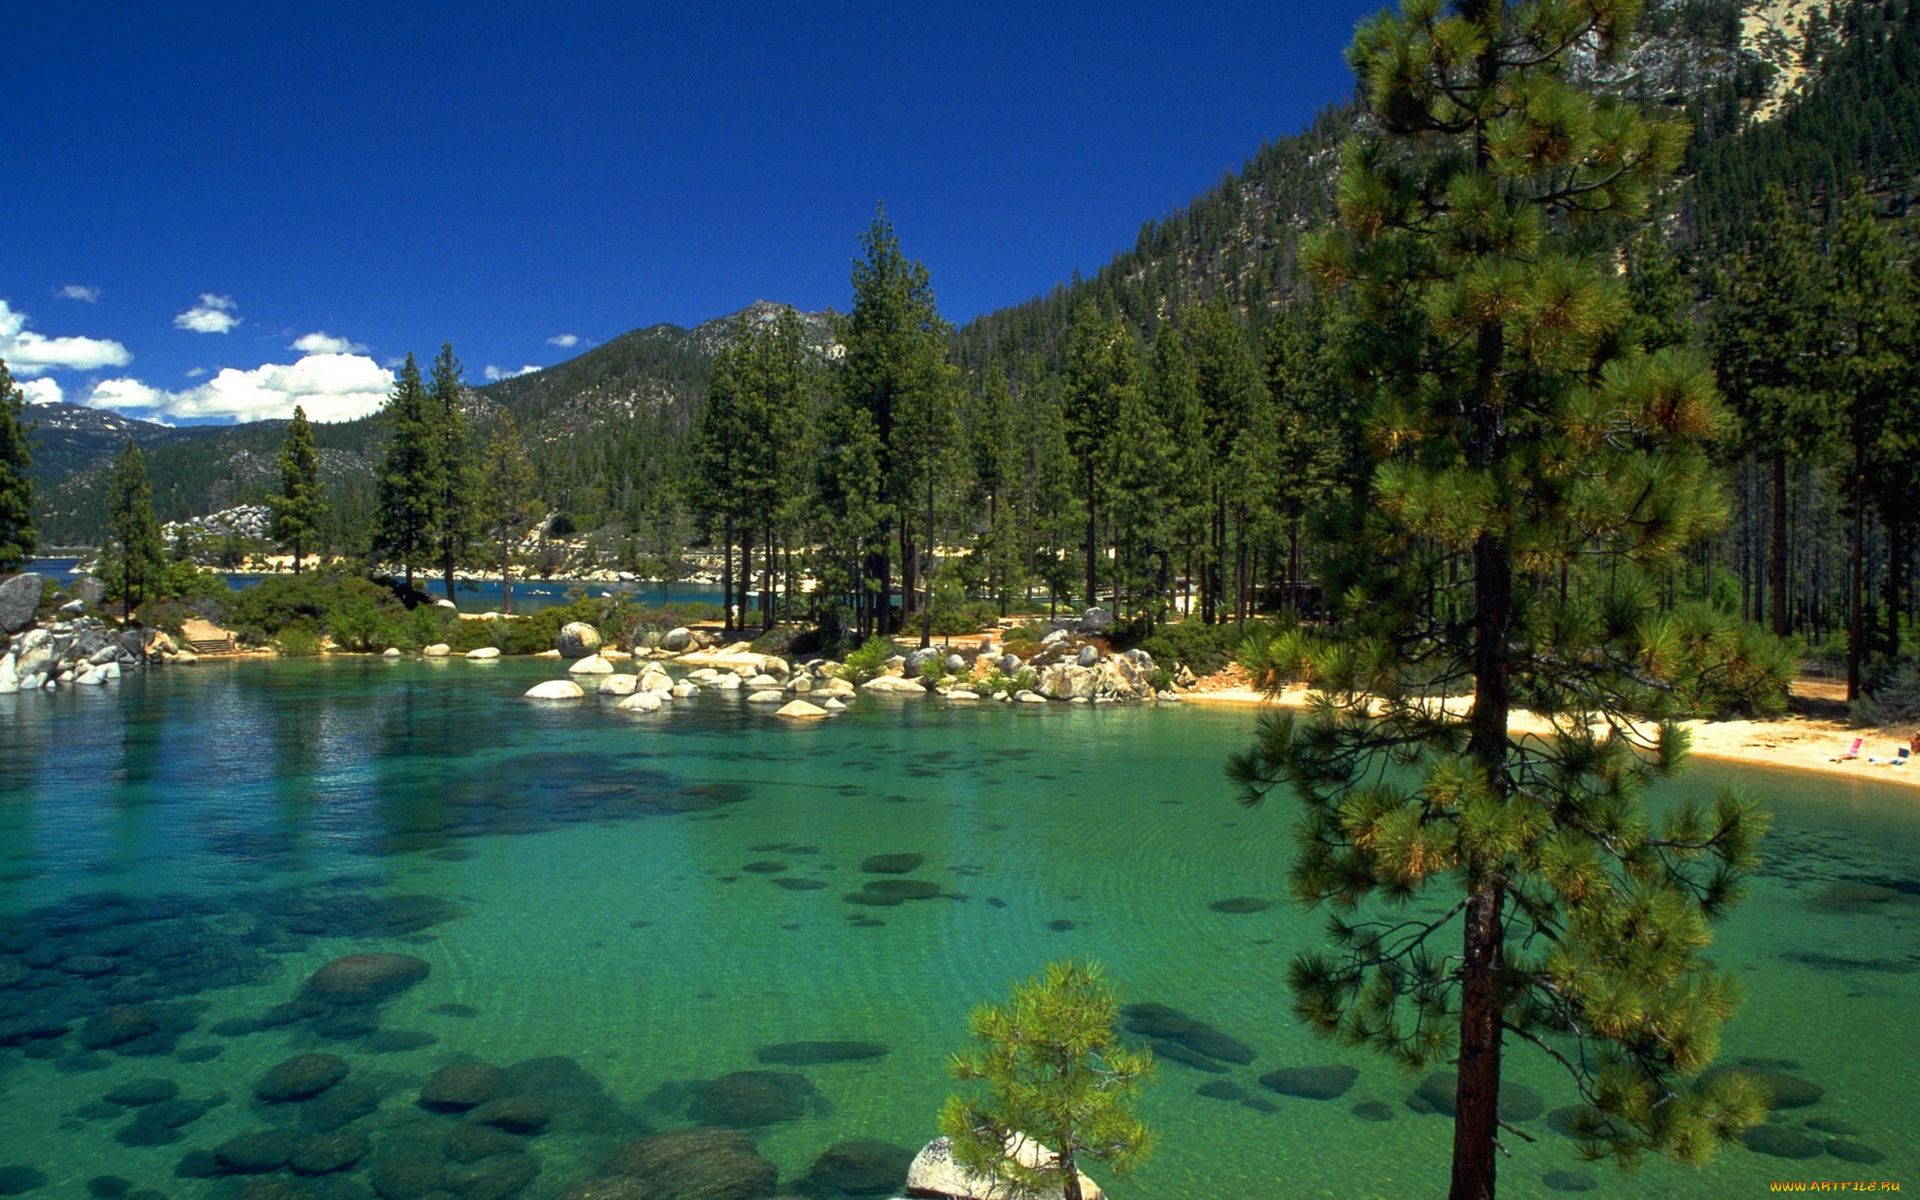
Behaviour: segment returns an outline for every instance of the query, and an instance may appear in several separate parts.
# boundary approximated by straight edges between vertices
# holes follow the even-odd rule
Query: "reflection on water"
[[[896,1195],[905,1159],[931,1135],[969,1007],[1068,953],[1104,960],[1129,1005],[1124,1025],[1161,1060],[1143,1109],[1162,1139],[1154,1161],[1111,1189],[1119,1199],[1315,1194],[1430,1196],[1446,1173],[1449,1089],[1316,1039],[1289,1016],[1284,962],[1322,926],[1286,901],[1288,805],[1240,810],[1222,780],[1219,763],[1248,736],[1244,715],[1144,708],[969,707],[866,698],[836,721],[797,729],[714,695],[652,717],[524,704],[518,695],[551,664],[351,661],[218,664],[133,678],[116,688],[0,698],[0,1193],[43,1182],[39,1194],[551,1197],[612,1168],[647,1196]],[[1773,1178],[1903,1178],[1914,1164],[1916,994],[1920,978],[1920,822],[1904,790],[1703,769],[1678,786],[1703,791],[1726,779],[1775,790],[1768,869],[1713,951],[1742,980],[1748,1003],[1728,1032],[1722,1061],[1764,1074],[1784,1102],[1769,1127],[1703,1174],[1656,1162],[1631,1175],[1577,1160],[1557,1112],[1574,1099],[1565,1081],[1521,1048],[1509,1055],[1513,1124],[1502,1194],[1723,1195],[1762,1191]]]

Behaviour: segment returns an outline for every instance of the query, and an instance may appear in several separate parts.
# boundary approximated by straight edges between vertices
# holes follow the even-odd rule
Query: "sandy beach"
[[[1683,724],[1692,734],[1691,752],[1696,757],[1920,787],[1920,764],[1893,766],[1888,762],[1915,732],[1911,727],[1857,728],[1835,719],[1795,711],[1770,719],[1695,720]],[[1202,681],[1201,689],[1182,693],[1182,702],[1205,705],[1260,707],[1269,704],[1303,708],[1307,690],[1302,684],[1293,686],[1277,700],[1271,700],[1243,682],[1217,677]],[[1828,681],[1799,680],[1792,686],[1796,709],[1811,704],[1836,708],[1844,690]],[[1516,714],[1515,729],[1532,732],[1544,729],[1545,724],[1527,713]],[[1840,759],[1856,737],[1864,739],[1858,759]]]

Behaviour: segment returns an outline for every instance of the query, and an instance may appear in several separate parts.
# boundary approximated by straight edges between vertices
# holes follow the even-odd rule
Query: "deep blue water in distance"
[[[719,605],[722,590],[717,586],[691,583],[676,583],[664,587],[657,582],[611,583],[555,579],[551,580],[516,580],[511,588],[514,613],[524,614],[557,604],[567,603],[567,592],[581,588],[588,596],[627,595],[637,604],[652,606],[674,603],[704,602]],[[455,603],[462,612],[500,611],[504,594],[498,577],[457,581]],[[76,570],[79,560],[74,558],[43,558],[33,560],[27,568],[63,581]],[[232,572],[223,574],[230,588],[240,590],[259,582],[261,574]],[[444,584],[439,578],[416,574],[416,585],[437,598],[445,597]]]
[[[418,1106],[421,1084],[446,1064],[474,1058],[548,1078],[552,1123],[496,1159],[539,1169],[522,1196],[556,1198],[642,1132],[719,1121],[740,1125],[780,1173],[780,1191],[842,1196],[813,1166],[830,1145],[871,1138],[908,1154],[934,1135],[947,1055],[965,1045],[967,1011],[1060,956],[1100,959],[1125,1001],[1168,1004],[1213,1028],[1208,1054],[1163,1055],[1141,1111],[1160,1136],[1153,1160],[1109,1189],[1116,1200],[1228,1200],[1272,1196],[1432,1197],[1444,1186],[1451,1124],[1405,1104],[1421,1080],[1318,1038],[1292,1018],[1284,978],[1289,955],[1320,940],[1325,919],[1287,901],[1291,803],[1240,808],[1221,776],[1222,759],[1251,736],[1248,714],[1167,707],[1009,706],[863,696],[831,722],[785,724],[737,698],[708,693],[653,716],[626,715],[600,699],[547,707],[520,698],[555,663],[346,659],[222,662],[132,675],[117,686],[0,698],[0,1043],[0,1145],[0,1164],[43,1171],[46,1196],[82,1196],[89,1178],[111,1174],[179,1200],[226,1196],[234,1184],[175,1177],[184,1157],[254,1131],[310,1139],[322,1112],[367,1135],[372,1154],[337,1178],[364,1185],[372,1164],[421,1154],[444,1173],[479,1169],[446,1156],[465,1122]],[[1746,1002],[1724,1037],[1723,1061],[1765,1062],[1824,1089],[1816,1104],[1775,1114],[1783,1136],[1870,1148],[1883,1162],[1790,1161],[1735,1147],[1703,1173],[1655,1161],[1630,1174],[1583,1162],[1542,1113],[1574,1102],[1565,1078],[1528,1047],[1510,1048],[1508,1078],[1538,1095],[1500,1170],[1502,1196],[1546,1197],[1578,1178],[1606,1197],[1759,1195],[1773,1179],[1919,1179],[1920,805],[1901,787],[1700,766],[1670,796],[1738,783],[1768,792],[1776,820],[1752,899],[1717,933],[1713,959],[1739,974]],[[408,953],[431,965],[424,982],[364,1011],[300,1014],[301,982],[330,959],[361,952]],[[328,1099],[268,1104],[253,1089],[275,1065],[301,1053],[339,1054],[350,1070]],[[1279,1094],[1259,1081],[1278,1067],[1356,1067],[1352,1090],[1326,1102]],[[117,1047],[86,1049],[80,1026],[117,1002],[155,1015],[161,1026]],[[177,1086],[176,1128],[106,1096],[151,1079]],[[18,1040],[34,1022],[69,1025],[61,1038]]]

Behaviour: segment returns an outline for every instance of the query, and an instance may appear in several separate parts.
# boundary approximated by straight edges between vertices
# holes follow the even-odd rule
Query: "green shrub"
[[[312,626],[304,622],[295,622],[282,629],[274,642],[278,652],[284,657],[311,657],[319,654],[321,649],[320,637]]]
[[[272,643],[283,628],[302,620],[310,629],[329,633],[337,644],[365,650],[381,649],[377,628],[405,611],[390,589],[366,579],[336,570],[289,575],[269,575],[254,585],[237,592],[225,591],[213,601],[220,607],[219,621],[243,640],[256,644]],[[344,635],[334,625],[344,617]]]
[[[848,656],[840,671],[840,677],[854,683],[863,683],[884,672],[887,660],[897,654],[897,649],[891,639],[876,635]]]
[[[1865,671],[1861,695],[1849,705],[1851,716],[1857,724],[1881,726],[1912,721],[1920,717],[1920,666],[1911,658],[1902,658],[1891,662],[1882,658],[1870,664]]]
[[[1023,690],[1034,690],[1037,686],[1037,673],[1030,667],[1023,667],[1014,676],[1008,676],[994,665],[983,679],[983,685],[989,694],[1001,691],[1016,693]]]
[[[1220,670],[1236,658],[1241,642],[1260,629],[1269,627],[1250,622],[1245,632],[1235,623],[1208,625],[1194,617],[1178,623],[1159,626],[1152,636],[1140,640],[1136,646],[1147,651],[1158,665],[1186,664],[1196,675],[1206,676]]]
[[[922,683],[931,687],[941,682],[948,675],[943,656],[935,655],[927,658],[921,662],[918,673],[918,677]]]

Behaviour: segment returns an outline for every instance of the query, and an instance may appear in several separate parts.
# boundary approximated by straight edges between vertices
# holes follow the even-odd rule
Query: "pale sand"
[[[1795,714],[1770,719],[1698,720],[1682,723],[1691,734],[1691,752],[1696,757],[1920,787],[1920,760],[1893,768],[1887,762],[1915,731],[1908,727],[1856,728],[1831,720]],[[1294,684],[1275,702],[1255,689],[1243,686],[1180,693],[1182,702],[1203,705],[1304,707],[1307,688]],[[1512,728],[1522,732],[1542,732],[1547,724],[1527,713],[1516,713]],[[1805,681],[1794,684],[1795,695],[1813,694],[1823,699],[1831,698],[1831,686]],[[1857,736],[1865,739],[1859,759],[1837,761]],[[1880,764],[1868,763],[1869,756],[1881,758]]]

